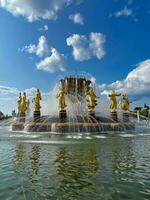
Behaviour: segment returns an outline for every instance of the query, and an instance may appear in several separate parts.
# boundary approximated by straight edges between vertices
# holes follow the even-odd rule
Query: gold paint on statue
[[[21,104],[22,100],[21,91],[19,94],[19,98],[17,102],[18,106],[18,114],[21,113]]]
[[[111,92],[108,96],[110,99],[110,103],[109,108],[111,112],[116,111],[117,107],[117,101],[116,97],[122,95],[120,94],[115,93],[114,89],[112,92],[112,94]]]
[[[28,98],[27,105],[27,115],[31,114],[30,113],[30,102]]]
[[[39,89],[38,88],[36,92],[33,100],[34,104],[34,110],[35,112],[39,112],[41,107],[40,102],[41,99],[42,101],[41,94],[41,93]]]
[[[88,89],[86,93],[88,98],[87,101],[88,112],[89,111],[93,111],[97,104],[97,98],[99,97],[96,96],[92,87],[88,87]]]
[[[27,109],[27,103],[26,94],[24,91],[22,98],[21,97],[20,111],[21,114],[25,114]]]
[[[66,95],[65,91],[63,87],[61,87],[57,96],[59,104],[59,108],[62,110],[63,110],[67,107],[65,99],[65,95]]]
[[[120,102],[119,103],[119,108],[124,112],[128,111],[129,109],[129,107],[130,103],[127,95],[126,94],[122,94],[122,98]]]

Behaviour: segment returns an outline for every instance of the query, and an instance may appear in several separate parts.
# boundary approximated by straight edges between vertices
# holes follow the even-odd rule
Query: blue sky
[[[0,92],[1,104],[5,104],[5,98],[10,99],[16,95],[18,91],[35,88],[39,88],[44,92],[50,91],[53,87],[56,81],[62,76],[68,74],[76,74],[85,73],[89,74],[96,79],[100,92],[103,96],[109,90],[114,89],[125,92],[138,101],[144,97],[149,99],[150,74],[150,41],[149,37],[150,29],[150,2],[146,0],[111,0],[107,1],[99,0],[84,0],[80,1],[74,0],[50,0],[46,1],[40,0],[28,0],[24,1],[14,0],[0,0]],[[5,106],[3,105],[5,111]]]

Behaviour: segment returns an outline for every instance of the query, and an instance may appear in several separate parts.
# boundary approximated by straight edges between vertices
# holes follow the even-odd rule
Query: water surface
[[[150,200],[150,130],[138,131],[135,133],[111,133],[97,134],[93,135],[89,133],[79,134],[75,134],[71,133],[66,135],[42,133],[11,132],[8,127],[0,127],[0,200],[22,200],[26,199],[43,200],[43,199],[58,200],[121,200],[125,199],[130,200]]]

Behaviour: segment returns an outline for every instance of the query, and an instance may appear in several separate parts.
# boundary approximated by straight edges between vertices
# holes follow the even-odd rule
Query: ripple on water
[[[74,135],[67,135],[66,138],[69,139],[81,139],[84,138],[80,135],[72,136]]]
[[[76,200],[91,200],[119,199],[146,200],[150,199],[150,158],[149,154],[150,150],[150,140],[146,137],[134,137],[134,140],[131,138],[135,135],[119,133],[121,134],[106,135],[78,134],[74,135],[70,133],[67,135],[56,136],[48,135],[21,134],[21,133],[16,134],[13,132],[9,140],[3,139],[4,133],[8,138],[11,134],[6,131],[0,131],[0,199],[14,199],[18,200],[27,199],[35,199],[40,200],[47,199]],[[17,140],[12,139],[17,135]],[[40,135],[40,139],[35,137]],[[140,132],[139,134],[145,134]]]
[[[143,136],[150,136],[150,133],[139,133],[136,135]]]
[[[25,140],[21,141],[18,142],[22,143],[37,144],[71,144],[69,143],[74,144],[78,142],[72,141],[67,141],[63,140],[65,141],[61,140],[63,141],[57,140],[59,141],[55,140],[49,140],[51,141],[43,140]]]
[[[135,134],[119,134],[120,137],[135,137]]]
[[[19,134],[12,134],[8,136],[11,138],[38,138],[42,136],[40,135],[33,135]]]
[[[103,139],[108,138],[106,136],[102,135],[95,135],[94,137],[99,139]]]

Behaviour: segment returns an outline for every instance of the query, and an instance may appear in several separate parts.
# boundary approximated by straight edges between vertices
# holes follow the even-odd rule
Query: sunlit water
[[[9,131],[9,127],[0,127],[0,200],[20,200],[29,199],[42,200],[46,199],[55,200],[120,200],[124,199],[131,200],[150,200],[150,130],[148,130],[126,133],[111,133],[97,134],[93,135],[89,133],[85,134],[74,134],[72,133],[65,135],[45,133],[39,133],[13,132]]]

